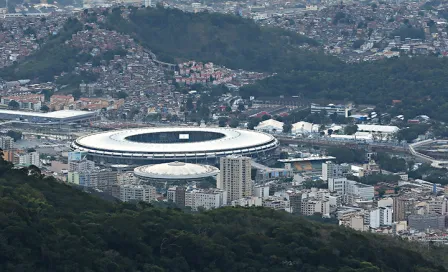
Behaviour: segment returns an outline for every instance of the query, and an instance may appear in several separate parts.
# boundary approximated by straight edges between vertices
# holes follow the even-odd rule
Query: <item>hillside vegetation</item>
[[[176,62],[180,60],[190,60],[209,61],[235,69],[243,69],[257,71],[287,71],[295,69],[317,69],[325,65],[331,64],[325,56],[312,53],[300,47],[305,45],[318,46],[317,42],[307,37],[277,28],[262,28],[253,21],[236,16],[205,12],[199,13],[185,13],[179,10],[159,8],[140,9],[132,8],[129,20],[123,19],[121,15],[122,11],[117,8],[108,16],[107,27],[123,33],[129,34],[155,53],[160,59],[169,62]]]
[[[404,100],[400,108],[407,118],[412,118],[419,114],[426,114],[434,118],[448,120],[444,114],[448,109],[448,91],[446,87],[448,83],[448,59],[429,56],[414,58],[402,57],[398,59],[391,59],[367,63],[341,65],[340,69],[332,71],[318,71],[304,70],[285,73],[260,81],[253,85],[244,86],[241,90],[241,94],[246,97],[253,95],[257,96],[288,95],[299,95],[305,98],[316,99],[322,98],[341,101],[353,101],[359,103],[365,103],[377,105],[381,107],[392,104],[392,100]]]
[[[223,208],[199,214],[186,214],[176,209],[155,208],[148,204],[125,204],[106,202],[88,194],[57,182],[50,178],[42,178],[34,167],[28,176],[29,169],[14,170],[2,160],[0,167],[0,271],[189,271],[270,271],[304,271],[373,272],[380,271],[427,272],[446,271],[443,264],[447,252],[445,248],[419,247],[390,237],[361,233],[331,225],[323,225],[281,212],[260,208]]]

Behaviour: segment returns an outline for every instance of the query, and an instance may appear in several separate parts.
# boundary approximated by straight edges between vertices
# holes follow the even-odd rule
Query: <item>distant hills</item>
[[[347,64],[332,56],[325,55],[315,40],[281,29],[261,27],[254,22],[237,16],[203,12],[199,13],[185,13],[179,10],[159,7],[146,9],[131,7],[110,9],[101,13],[107,18],[97,24],[101,27],[114,30],[132,37],[139,43],[155,53],[160,61],[175,62],[187,60],[208,61],[231,68],[276,73],[276,76],[267,78],[253,85],[242,87],[241,92],[243,97],[256,96],[298,96],[306,99],[338,101],[352,101],[357,103],[375,105],[379,111],[404,114],[406,119],[421,114],[426,114],[435,119],[448,121],[448,117],[445,113],[448,108],[448,78],[447,59],[430,56],[410,58],[405,55],[397,59],[353,64]],[[71,38],[71,34],[81,30],[88,30],[83,21],[71,20],[60,34],[52,38],[37,52],[18,64],[0,71],[0,77],[7,79],[28,77],[48,81],[55,75],[71,70],[78,62],[87,61],[92,58],[66,45],[65,41]],[[392,100],[402,101],[392,108]]]
[[[185,13],[179,10],[158,8],[144,9],[131,8],[128,21],[122,18],[122,11],[117,8],[112,11],[108,17],[106,26],[122,33],[129,34],[146,47],[150,49],[162,60],[169,62],[175,62],[182,60],[210,61],[234,69],[242,69],[256,71],[272,72],[285,71],[324,66],[329,61],[327,57],[312,52],[301,47],[310,47],[317,51],[318,42],[307,37],[277,28],[262,28],[251,20],[231,15],[204,12],[200,13]]]
[[[446,248],[402,241],[392,237],[358,232],[338,226],[320,224],[279,211],[263,208],[222,208],[199,214],[188,214],[174,208],[156,208],[146,203],[111,203],[57,182],[51,178],[44,178],[35,167],[16,170],[0,159],[0,267],[0,271],[111,271],[146,271],[151,272],[176,271],[180,272],[203,271],[225,272],[244,271],[284,272],[291,271],[324,272],[409,272],[447,272]]]

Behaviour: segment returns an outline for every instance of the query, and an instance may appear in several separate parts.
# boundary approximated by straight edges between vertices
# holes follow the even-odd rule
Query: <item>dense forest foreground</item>
[[[378,271],[428,272],[445,271],[448,264],[446,259],[447,249],[408,243],[391,237],[362,233],[336,226],[320,224],[282,212],[261,208],[223,208],[198,214],[188,214],[176,209],[156,208],[149,204],[141,203],[126,204],[108,202],[49,178],[42,177],[38,169],[34,167],[15,170],[8,164],[0,161],[0,271],[7,271],[227,271],[306,271],[371,272]]]

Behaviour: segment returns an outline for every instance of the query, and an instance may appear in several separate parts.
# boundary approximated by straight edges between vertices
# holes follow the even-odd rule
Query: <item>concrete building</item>
[[[342,178],[347,176],[351,169],[350,165],[346,164],[337,164],[333,162],[329,161],[322,163],[322,179],[326,181],[330,180],[328,179]]]
[[[23,154],[18,155],[19,157],[19,164],[24,165],[34,165],[38,167],[42,166],[41,165],[40,160],[40,155],[38,152],[34,151],[35,152],[31,152]]]
[[[348,203],[352,203],[358,199],[364,201],[373,200],[374,196],[374,187],[372,186],[363,184],[352,180],[348,180],[345,178],[329,178],[328,181],[328,187],[330,192],[334,192],[343,197],[344,202]]]
[[[403,197],[394,197],[393,200],[393,222],[406,221],[410,215],[414,213],[414,209],[415,199],[410,199]]]
[[[328,188],[330,192],[335,192],[339,194],[340,195],[345,195],[346,193],[346,184],[348,180],[345,178],[332,178],[328,179]]]
[[[7,136],[3,136],[1,137],[0,138],[0,148],[3,150],[9,150],[14,149],[14,139],[11,137]]]
[[[374,229],[378,228],[382,226],[391,226],[392,224],[392,208],[388,207],[380,207],[373,210],[369,211],[370,219],[370,228],[374,228]]]
[[[186,191],[185,196],[185,207],[191,207],[192,211],[197,211],[200,207],[207,210],[221,207],[227,205],[227,192],[219,189],[209,189],[205,190],[195,189],[190,191]]]
[[[445,216],[443,215],[429,214],[425,215],[409,215],[408,219],[410,228],[413,229],[421,231],[432,230],[445,230]]]
[[[347,195],[355,199],[359,199],[364,201],[369,200],[373,200],[374,198],[374,187],[369,185],[363,184],[355,181],[347,180],[346,187],[346,195]]]
[[[447,213],[447,207],[448,203],[447,199],[443,196],[440,196],[433,198],[427,202],[428,206],[428,214],[438,214],[442,215]]]
[[[326,106],[321,106],[317,104],[311,104],[310,109],[311,113],[315,113],[320,114],[321,112],[325,112],[329,116],[335,114],[342,116],[348,117],[349,116],[350,108],[343,105],[338,105],[330,104]]]
[[[306,199],[302,199],[301,208],[301,214],[306,216],[310,216],[319,213],[323,215],[329,215],[330,213],[330,202],[327,200],[319,200],[312,198],[304,198]]]
[[[117,172],[109,171],[105,170],[107,171],[100,171],[96,173],[96,180],[97,178],[96,184],[97,188],[107,194],[112,195],[113,186],[119,185],[118,184],[118,179]]]
[[[84,172],[68,172],[67,175],[67,182],[70,183],[86,187],[95,188],[97,188],[98,185],[97,172],[93,171],[86,171]]]
[[[302,208],[301,210],[302,204],[302,194],[298,193],[293,194],[289,195],[290,205],[290,212],[294,214],[301,215],[302,213]]]
[[[178,186],[177,188],[176,186],[175,192],[174,190],[175,195],[173,199],[174,202],[180,207],[185,207],[186,205],[186,201],[185,197],[186,189],[185,187]]]
[[[265,183],[272,180],[276,180],[284,178],[289,178],[293,177],[294,174],[292,169],[278,168],[276,168],[268,167],[259,163],[252,161],[251,166],[256,169],[255,181],[258,183]]]
[[[187,188],[179,186],[169,188],[167,192],[167,197],[168,201],[172,201],[180,207],[191,207],[192,211],[196,211],[200,208],[203,208],[207,210],[221,207],[227,205],[227,192],[219,189],[198,189],[194,188],[190,189],[185,189]]]
[[[121,185],[119,186],[120,190],[120,200],[124,202],[133,201],[139,201],[150,202],[155,200],[156,198],[156,191],[155,187],[147,185],[142,185],[124,184],[126,185]]]
[[[361,231],[365,231],[366,230],[366,226],[364,224],[364,217],[360,214],[355,214],[353,215],[348,217],[343,219],[344,220],[339,220],[339,225],[344,226],[351,228],[355,230]]]
[[[69,172],[86,172],[95,170],[95,162],[89,160],[83,159],[84,160],[69,161]]]
[[[251,158],[247,157],[235,156],[228,156],[220,159],[220,173],[219,177],[218,188],[227,191],[227,202],[229,203],[234,200],[240,199],[248,196],[252,196],[252,192],[253,186],[251,178]]]
[[[262,206],[263,202],[263,200],[259,197],[250,196],[235,200],[234,199],[231,203],[231,205],[235,207],[238,206],[245,207],[258,206]]]
[[[262,205],[264,207],[273,209],[278,210],[289,210],[289,201],[288,201],[283,198],[279,198],[271,197],[272,198],[265,199],[263,200]]]
[[[267,185],[256,185],[258,186],[254,186],[254,191],[253,195],[257,197],[264,198],[262,199],[270,197],[269,196],[269,186]]]

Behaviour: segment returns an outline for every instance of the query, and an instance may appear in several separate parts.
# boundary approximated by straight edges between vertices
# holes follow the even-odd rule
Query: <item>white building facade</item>
[[[133,201],[139,201],[150,202],[156,200],[156,188],[152,186],[146,185],[140,185],[126,184],[124,185],[120,185],[119,189],[120,193],[120,200],[124,202]]]
[[[235,156],[229,156],[220,158],[220,173],[218,183],[218,188],[223,190],[227,192],[227,204],[234,200],[240,199],[248,196],[252,196],[253,184],[251,178],[251,158],[247,157]]]

